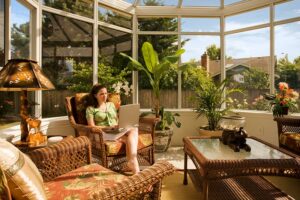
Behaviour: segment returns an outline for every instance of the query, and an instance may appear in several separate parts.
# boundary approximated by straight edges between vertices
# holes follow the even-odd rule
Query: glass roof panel
[[[182,18],[181,20],[181,24],[182,28],[181,28],[183,32],[219,32],[220,30],[220,22],[219,18]]]
[[[98,8],[98,12],[99,20],[102,21],[119,26],[131,29],[132,27],[132,18],[130,15],[124,14],[120,12],[116,12],[107,8],[100,6]]]
[[[79,0],[74,2],[68,1],[69,2],[58,0],[50,0],[52,1],[47,0],[43,0],[43,4],[47,6],[62,10],[68,12],[84,16],[92,18],[93,16],[93,1],[91,0]]]
[[[226,31],[239,29],[242,28],[249,27],[261,24],[268,23],[269,21],[269,9],[268,7],[266,8],[260,9],[244,13],[232,16],[226,17]]]
[[[178,0],[140,0],[140,5],[153,6],[159,6],[163,5],[168,6],[177,6],[178,4]]]
[[[219,8],[220,4],[220,0],[183,0],[182,2],[182,6],[218,6]]]
[[[224,0],[224,5],[229,5],[234,3],[244,1],[242,0]]]
[[[291,1],[284,3],[279,4],[275,6],[275,19],[276,21],[300,16],[300,0],[293,0],[295,1]]]

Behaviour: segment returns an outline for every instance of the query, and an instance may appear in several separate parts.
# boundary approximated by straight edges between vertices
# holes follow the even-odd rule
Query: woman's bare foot
[[[140,172],[139,166],[137,160],[136,161],[132,160],[130,161],[128,161],[127,165],[129,169],[134,173],[132,174],[135,174],[139,172]]]

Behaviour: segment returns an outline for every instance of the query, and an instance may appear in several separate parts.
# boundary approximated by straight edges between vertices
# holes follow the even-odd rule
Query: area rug
[[[177,170],[183,170],[184,168],[184,154],[183,147],[170,147],[166,152],[160,153],[155,153],[155,161],[159,161],[164,160],[162,161],[167,161],[174,165]],[[188,158],[188,169],[195,169],[195,165],[193,164],[192,160]]]

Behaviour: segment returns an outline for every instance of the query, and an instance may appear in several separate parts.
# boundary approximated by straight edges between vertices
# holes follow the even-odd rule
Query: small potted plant
[[[289,110],[292,111],[298,110],[296,109],[298,108],[297,101],[298,97],[299,99],[299,94],[295,91],[294,90],[289,88],[289,85],[285,82],[280,82],[278,85],[278,89],[279,89],[277,93],[272,95],[269,94],[265,94],[265,98],[268,100],[270,100],[271,108],[272,106],[272,111],[274,116],[280,116],[287,115]]]
[[[144,42],[142,46],[142,53],[145,64],[143,65],[139,62],[131,57],[123,53],[121,55],[128,58],[132,67],[136,70],[144,71],[149,79],[150,85],[151,83],[153,94],[153,112],[154,116],[160,120],[156,127],[155,136],[155,152],[162,152],[167,150],[171,140],[171,136],[173,135],[173,131],[170,126],[174,123],[178,128],[182,125],[175,119],[180,115],[176,113],[174,114],[163,109],[160,105],[160,82],[163,77],[169,70],[172,66],[176,66],[181,54],[186,50],[182,49],[176,51],[174,55],[170,55],[165,57],[161,60],[158,59],[157,53],[153,48],[152,44],[148,42]],[[189,65],[187,64],[180,67],[181,70],[185,68]],[[164,141],[167,141],[164,148],[161,143]],[[150,113],[144,113],[142,116],[149,114]]]
[[[205,116],[208,122],[208,125],[200,127],[200,131],[199,131],[201,135],[217,136],[221,136],[222,131],[220,131],[219,122],[221,119],[232,107],[228,106],[224,107],[222,106],[229,102],[229,94],[236,92],[242,92],[238,89],[226,89],[227,81],[226,79],[220,83],[216,83],[210,78],[208,78],[205,84],[199,84],[197,88],[194,89],[196,95],[194,99],[196,103],[195,111],[198,113],[198,117]]]

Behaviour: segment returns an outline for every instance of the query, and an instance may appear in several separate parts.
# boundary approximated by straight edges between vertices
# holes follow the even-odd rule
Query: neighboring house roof
[[[270,64],[270,56],[266,56],[264,57],[251,57],[247,58],[231,59],[227,59],[225,67],[226,71],[235,69],[236,68],[240,66],[243,66],[247,68],[252,68],[259,69],[266,72],[267,73],[269,72]],[[216,76],[220,74],[220,61],[218,60],[210,60],[209,63],[209,68],[208,72],[212,75],[212,77]]]

